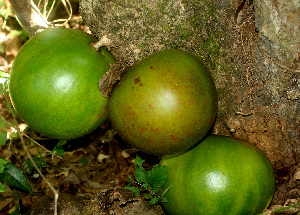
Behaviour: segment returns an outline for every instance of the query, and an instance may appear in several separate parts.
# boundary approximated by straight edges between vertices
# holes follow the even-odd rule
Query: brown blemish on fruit
[[[177,142],[178,140],[178,138],[173,135],[170,135],[171,138],[173,142]]]
[[[137,84],[141,82],[140,77],[138,77],[134,79],[134,83]]]
[[[154,67],[152,66],[148,67],[151,69],[154,69]]]

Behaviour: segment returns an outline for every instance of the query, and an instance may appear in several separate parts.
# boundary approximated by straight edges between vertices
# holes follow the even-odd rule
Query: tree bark
[[[49,27],[49,22],[43,18],[38,9],[28,0],[9,0],[10,3],[18,19],[23,27],[24,28],[28,31],[29,35],[32,36],[38,32]]]

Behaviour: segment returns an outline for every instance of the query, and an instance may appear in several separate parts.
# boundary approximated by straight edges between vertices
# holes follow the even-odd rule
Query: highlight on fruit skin
[[[167,181],[162,187],[159,194],[161,195],[164,190],[168,189],[164,196],[169,202],[160,204],[167,214],[174,215],[192,215],[197,214],[210,215],[214,215],[218,214],[223,215],[256,215],[261,213],[267,208],[271,201],[275,191],[275,180],[274,171],[271,163],[263,152],[256,146],[245,141],[233,139],[234,138],[217,135],[209,135],[191,149],[184,153],[173,155],[168,155],[161,157],[160,165],[166,165],[167,175]]]
[[[145,152],[158,155],[171,154],[187,149],[195,144],[206,135],[214,122],[217,112],[217,104],[218,100],[215,85],[212,76],[207,68],[200,59],[188,52],[178,49],[167,49],[153,54],[140,61],[122,75],[121,79],[114,87],[108,102],[109,118],[113,126],[124,141],[133,146]]]
[[[108,118],[107,105],[107,99],[102,96],[99,90],[98,83],[109,68],[109,63],[114,63],[114,59],[106,48],[102,47],[100,51],[95,50],[90,44],[98,40],[93,36],[81,31],[62,28],[49,28],[35,35],[26,42],[17,55],[12,66],[9,79],[9,90],[12,103],[15,109],[22,119],[34,130],[48,137],[56,139],[73,139],[86,135],[102,124]],[[103,55],[99,52],[106,53]]]

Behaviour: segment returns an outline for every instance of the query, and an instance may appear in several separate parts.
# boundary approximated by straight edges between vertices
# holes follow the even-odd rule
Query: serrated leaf
[[[146,199],[150,199],[150,205],[154,205],[158,203],[160,201],[164,202],[168,202],[167,199],[162,196],[157,196],[157,194],[162,185],[166,182],[167,177],[166,166],[162,166],[158,164],[153,167],[151,171],[146,171],[143,167],[142,165],[144,161],[138,156],[136,157],[134,173],[136,183],[142,188],[137,188],[131,186],[134,181],[130,174],[128,179],[127,180],[129,183],[126,188],[127,189],[131,190],[137,194],[139,196],[141,191],[147,191],[147,192],[144,197]],[[166,192],[169,188],[168,188],[164,191],[164,195]]]
[[[0,158],[0,173],[2,173],[5,168],[5,166],[4,166],[8,161],[5,160]]]
[[[32,192],[32,189],[28,183],[25,176],[23,175],[21,171],[12,164],[9,162],[8,162],[3,166],[5,167],[2,173],[0,173],[0,181],[2,181],[12,186],[27,192]]]
[[[148,183],[144,183],[142,186],[142,188],[143,188],[147,190],[149,189],[149,184]]]
[[[145,161],[143,160],[138,156],[137,155],[135,162],[135,168],[134,173],[135,179],[138,183],[142,184],[146,182],[146,172],[144,168],[142,167],[142,163]]]
[[[152,198],[149,204],[151,206],[157,204],[159,200],[159,198]]]
[[[139,196],[140,194],[140,189],[136,187],[128,186],[127,186],[124,188],[132,191],[135,193],[135,194]]]
[[[142,165],[145,161],[146,160],[142,160],[137,154],[135,162],[135,166],[142,167]]]
[[[162,166],[158,164],[154,166],[152,170],[147,172],[147,181],[148,183],[152,188],[153,189],[157,187],[161,187],[166,181],[167,177],[166,166]]]
[[[146,176],[145,171],[144,169],[136,168],[134,171],[135,180],[139,183],[142,184],[146,182]]]

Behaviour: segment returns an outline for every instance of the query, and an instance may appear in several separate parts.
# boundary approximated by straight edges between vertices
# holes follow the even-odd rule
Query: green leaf
[[[156,187],[161,187],[166,181],[167,177],[166,166],[161,166],[159,163],[152,168],[152,170],[147,173],[147,181],[152,188],[153,190]]]
[[[147,194],[143,197],[146,199],[151,199],[153,197],[149,194]]]
[[[11,140],[15,140],[19,138],[20,136],[18,132],[16,131],[14,132],[10,132],[9,135],[9,139]]]
[[[63,149],[62,145],[66,144],[65,143],[65,142],[61,140],[61,142],[60,140],[54,148],[53,150],[54,154],[56,152],[58,156],[62,157],[63,155],[64,150]]]
[[[133,181],[133,180],[130,174],[127,176],[130,177],[126,179],[128,182],[132,183]]]
[[[144,183],[143,185],[142,183],[142,188],[146,189],[147,191],[149,188],[149,184],[148,183]]]
[[[145,161],[146,160],[142,160],[137,154],[135,162],[135,166],[142,167],[142,165]]]
[[[5,168],[4,164],[5,165],[8,161],[5,160],[0,158],[0,172],[1,174],[4,170]]]
[[[161,187],[152,187],[152,189],[153,193],[157,193]]]
[[[150,201],[149,205],[151,206],[157,204],[159,200],[159,198],[152,198]]]
[[[0,121],[0,145],[5,145],[5,144],[7,140],[7,128],[5,120],[1,118]]]
[[[138,183],[142,183],[141,184],[146,182],[146,172],[144,168],[142,167],[142,163],[145,161],[143,160],[138,156],[136,158],[135,164],[135,168],[134,173],[135,179]]]
[[[140,189],[136,187],[132,187],[130,183],[129,186],[128,184],[125,188],[132,191],[137,195],[139,196],[140,194]]]
[[[32,163],[30,159],[28,158],[26,158],[23,164],[23,166],[27,174],[32,175],[32,174],[35,169],[35,168]],[[33,160],[37,166],[40,170],[45,167],[48,167],[48,165],[44,158],[33,156],[35,157],[32,157]]]
[[[4,187],[2,183],[0,183],[0,192],[5,192],[5,191]]]
[[[3,145],[1,146],[5,145],[5,144],[7,140],[7,132],[3,130],[0,130],[0,145]]]
[[[161,197],[159,201],[163,203],[168,203],[168,201],[165,197]]]
[[[25,176],[22,173],[19,169],[15,167],[12,163],[8,162],[3,166],[5,167],[2,173],[0,173],[0,181],[2,181],[10,185],[11,186],[15,187],[24,191],[33,193],[32,190],[31,186],[28,183]]]
[[[88,163],[88,159],[85,157],[79,160],[82,164],[87,165]]]
[[[130,174],[128,180],[126,181],[131,182],[127,185],[126,189],[132,190],[134,192],[139,196],[141,191],[145,191],[149,192],[144,195],[145,199],[150,199],[150,203],[148,204],[152,205],[156,204],[160,201],[167,202],[167,199],[162,196],[158,196],[157,194],[162,185],[166,182],[167,177],[166,166],[162,166],[158,164],[153,167],[151,171],[146,171],[143,167],[142,165],[144,161],[138,156],[136,157],[134,173],[136,183],[142,188],[137,188],[131,186],[134,181]],[[167,191],[166,189],[164,193]]]
[[[135,179],[138,183],[142,183],[141,184],[146,182],[146,171],[142,168],[135,168],[134,173]]]

